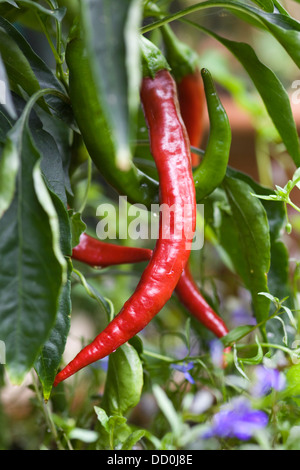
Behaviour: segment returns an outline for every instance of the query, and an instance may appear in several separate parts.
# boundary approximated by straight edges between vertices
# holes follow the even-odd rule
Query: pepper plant
[[[286,450],[299,449],[299,249],[298,203],[292,197],[299,188],[300,145],[293,105],[299,105],[298,91],[300,24],[296,1],[282,2],[275,0],[189,2],[166,0],[1,0],[0,7],[0,353],[1,365],[0,448],[131,450],[266,449]],[[226,95],[247,113],[253,123],[258,177],[242,170],[245,148],[240,146],[240,167],[230,165],[234,132],[223,99]],[[152,208],[163,203],[193,207],[179,219],[192,227],[179,242],[175,237],[176,223],[167,223]],[[24,388],[31,392],[31,401],[24,402],[22,416],[27,417],[19,428],[5,398],[12,388],[22,397]],[[201,226],[204,244],[193,251],[191,241]],[[148,229],[152,219],[158,219],[159,235],[151,237]],[[277,53],[275,62],[265,50],[268,39]],[[274,168],[283,168],[285,181],[277,181]],[[162,227],[170,229],[171,239],[162,240]],[[128,224],[135,227],[134,238]]]

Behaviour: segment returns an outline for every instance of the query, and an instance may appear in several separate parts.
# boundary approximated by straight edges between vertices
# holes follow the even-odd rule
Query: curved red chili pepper
[[[198,148],[200,145],[204,130],[204,118],[205,98],[204,87],[200,71],[197,67],[193,73],[184,76],[177,84],[181,114],[189,136],[191,146]],[[198,166],[200,163],[200,156],[192,151],[191,155],[192,159],[192,166]]]
[[[177,284],[189,257],[196,221],[196,199],[191,167],[190,143],[180,113],[175,82],[167,70],[161,69],[154,78],[146,77],[142,79],[141,100],[149,132],[151,150],[158,172],[160,184],[160,203],[174,210],[174,224],[166,223],[163,216],[160,220],[159,236],[151,258],[142,275],[136,290],[125,304],[120,312],[98,336],[75,357],[55,378],[54,386],[69,377],[82,368],[110,354],[142,330],[162,308],[170,298]],[[181,222],[183,226],[178,235],[178,225]],[[183,207],[191,209],[183,215]],[[167,238],[163,235],[170,229]]]
[[[150,260],[152,255],[152,250],[148,249],[122,246],[110,243],[103,242],[84,233],[80,236],[80,242],[78,246],[73,249],[72,258],[95,267],[102,267],[119,264],[141,262]],[[177,284],[175,291],[180,301],[194,317],[219,338],[223,337],[228,333],[228,329],[225,323],[216,313],[203,297],[198,288],[197,284],[193,278],[188,263],[184,269],[179,281]]]
[[[227,334],[228,334],[228,328],[224,322],[216,313],[203,297],[198,289],[196,282],[193,278],[188,263],[176,287],[176,293],[181,302],[204,326],[215,334],[219,339]]]
[[[152,250],[140,248],[130,247],[107,243],[101,241],[84,233],[80,237],[80,244],[73,248],[72,258],[94,267],[101,267],[103,268],[109,266],[122,264],[142,262],[150,259],[152,254]]]

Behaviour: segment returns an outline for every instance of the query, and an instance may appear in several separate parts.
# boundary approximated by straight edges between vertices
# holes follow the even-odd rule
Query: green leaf
[[[12,129],[7,135],[7,139],[4,146],[0,160],[0,219],[8,208],[12,202],[14,196],[16,185],[16,179],[19,166],[19,162],[18,141],[19,138],[18,129]]]
[[[109,356],[109,361],[106,384],[101,405],[105,410],[108,415],[123,415],[138,404],[140,399],[143,385],[143,368],[139,357],[134,347],[127,343],[126,343]]]
[[[296,166],[300,166],[300,152],[299,139],[295,122],[291,108],[289,96],[282,84],[273,71],[262,63],[258,58],[251,46],[245,43],[228,40],[205,28],[196,24],[189,22],[199,29],[212,36],[227,48],[239,61],[243,66],[252,80],[264,103],[269,115],[270,116],[288,151],[295,162]],[[286,118],[282,119],[283,114]]]
[[[107,432],[109,432],[109,425],[108,427],[109,418],[105,410],[97,406],[95,406],[94,409],[98,420]]]
[[[109,320],[112,313],[111,308],[109,301],[102,296],[94,286],[87,282],[83,274],[79,271],[75,269],[73,269],[74,276],[75,275],[77,275],[81,283],[85,289],[87,294],[93,299],[96,300],[100,308],[100,311],[106,315]]]
[[[181,433],[182,429],[182,422],[178,414],[171,401],[168,397],[163,389],[157,385],[153,385],[153,393],[158,405],[162,412],[165,416],[172,430],[174,436],[178,437]]]
[[[251,195],[252,190],[250,186],[243,181],[227,176],[226,176],[223,183],[231,211],[231,215],[223,213],[223,218],[221,230],[221,242],[230,257],[237,272],[243,280],[247,288],[251,293],[255,316],[258,322],[265,320],[269,313],[269,308],[270,302],[268,298],[257,295],[260,292],[268,292],[267,276],[270,266],[270,242],[269,227],[266,212],[260,201]]]
[[[286,375],[287,383],[287,387],[285,393],[284,391],[284,395],[289,396],[299,396],[300,394],[300,364],[295,364],[288,369]]]
[[[13,39],[4,31],[0,29],[0,50],[3,61],[5,65],[10,82],[15,86],[18,85],[30,96],[40,89],[39,83],[26,57]]]
[[[51,150],[49,148],[47,152],[49,164],[51,159],[51,152],[53,147],[55,157],[59,153],[60,158],[58,164],[51,165],[56,169],[56,171],[61,186],[64,181],[65,190],[68,194],[73,195],[70,180],[70,165],[73,158],[71,147],[73,139],[73,132],[69,125],[57,117],[44,112],[41,108],[35,108],[35,109],[41,122],[41,126],[32,125],[31,129],[34,134],[35,141],[40,143],[45,150],[47,146],[45,143],[44,134],[45,132],[52,137]],[[40,140],[34,131],[37,130],[37,134],[39,134],[39,128],[43,128],[43,130]],[[43,159],[42,164],[42,169],[44,170],[45,161]]]
[[[0,4],[5,3],[3,4],[7,3],[12,5],[16,7],[18,7],[14,0],[0,0]]]
[[[187,15],[203,10],[213,8],[225,8],[249,23],[269,31],[283,47],[298,66],[300,68],[300,50],[298,46],[300,37],[300,23],[295,19],[285,14],[277,13],[269,13],[254,7],[250,5],[241,3],[233,0],[224,1],[214,0],[211,0],[197,3],[178,12],[168,16],[161,20],[155,22],[142,28],[142,33],[148,32],[168,22],[182,18]]]
[[[284,8],[278,0],[273,0],[274,6],[278,11],[278,12],[283,14],[284,15],[290,16],[286,9]]]
[[[33,172],[33,181],[36,195],[40,203],[44,210],[48,215],[49,222],[52,234],[52,250],[61,266],[62,270],[62,283],[66,282],[67,271],[67,267],[65,259],[63,254],[61,250],[61,238],[59,222],[58,216],[45,182],[42,175],[40,167],[40,161],[37,161],[34,167]]]
[[[132,449],[136,444],[139,441],[146,435],[146,431],[144,430],[136,430],[128,436],[128,437],[122,445],[121,450],[132,450]]]
[[[3,113],[1,109],[1,104],[0,107],[0,152],[0,156],[3,146],[4,142],[5,143],[7,135],[11,129],[12,127],[12,125],[8,117],[5,113]]]
[[[36,171],[40,156],[34,144],[24,116],[17,121],[14,127],[20,164],[17,178],[16,191],[12,203],[0,221],[0,255],[2,266],[0,277],[0,292],[1,300],[0,311],[1,339],[6,343],[7,365],[8,373],[13,383],[21,383],[26,373],[31,369],[38,354],[48,337],[56,319],[59,295],[61,290],[63,269],[61,263],[53,249],[55,242],[53,238],[54,218],[49,222],[49,215],[52,209],[48,199],[46,203],[47,213],[41,205],[36,193],[36,185],[39,178],[33,176],[33,172]],[[43,187],[43,195],[46,194]]]
[[[18,0],[19,5],[27,7],[32,10],[51,18],[53,18],[60,22],[62,21],[66,13],[66,8],[64,7],[59,8],[51,9],[46,8],[41,5],[40,4],[30,0]]]
[[[68,435],[69,440],[70,439],[76,439],[81,441],[85,443],[92,443],[96,441],[98,437],[98,433],[92,430],[87,429],[75,428],[73,429],[72,429]]]
[[[36,82],[37,80],[38,88],[43,89],[49,88],[57,90],[67,97],[64,100],[56,95],[50,94],[39,100],[39,104],[46,103],[52,113],[70,125],[74,126],[74,120],[72,111],[64,88],[61,83],[45,63],[33,50],[30,45],[21,33],[8,21],[4,18],[0,16],[0,28],[6,32],[11,41],[15,41],[15,46],[23,53],[23,61],[26,60],[30,66],[31,70],[34,74],[36,80],[31,82],[29,87],[33,90],[36,86]],[[29,86],[27,82],[25,86]]]
[[[99,423],[97,423],[96,428],[99,438],[95,446],[96,450],[104,450],[119,449],[121,444],[126,442],[126,441],[132,434],[131,430],[127,423],[127,419],[124,417],[116,414],[108,416],[104,409],[96,406],[94,407]]]
[[[98,93],[111,129],[116,149],[116,159],[120,168],[128,169],[132,158],[131,141],[135,136],[137,124],[139,100],[140,72],[139,29],[142,17],[141,12],[142,3],[137,0],[88,0],[82,3],[81,13],[83,20],[84,41],[87,45],[87,49],[93,69],[95,81],[98,85]]]
[[[0,3],[7,3],[13,6],[18,8],[18,6],[14,0],[1,0]]]
[[[271,257],[271,263],[268,275],[268,284],[269,292],[274,296],[280,299],[288,297],[287,303],[290,308],[294,308],[293,296],[290,283],[289,266],[289,255],[288,250],[285,244],[281,239],[281,231],[285,224],[285,219],[286,215],[284,206],[282,202],[267,200],[260,200],[266,212],[268,220],[270,235],[271,249],[270,253]],[[269,196],[274,194],[273,190],[260,185],[247,175],[228,167],[227,174],[239,179],[251,186],[254,194]],[[273,322],[267,325],[267,330],[272,332],[272,337],[274,342],[279,342],[282,336],[277,323]]]
[[[270,233],[270,237],[272,241],[277,240],[280,236],[280,232],[285,222],[285,212],[284,205],[280,202],[275,202],[271,200],[260,200],[265,210],[267,215]],[[274,190],[261,185],[256,182],[248,175],[242,172],[236,170],[232,168],[227,168],[227,175],[245,182],[251,189],[253,194],[268,196],[275,195]]]
[[[57,195],[67,208],[67,201],[65,179],[62,157],[60,152],[54,139],[50,134],[43,129],[39,129],[38,126],[33,127],[33,122],[31,125],[32,133],[35,143],[42,156],[41,165],[41,169],[49,189]]]
[[[251,0],[254,2],[252,3],[256,3],[259,6],[265,11],[272,13],[274,10],[274,5],[272,0]]]
[[[221,340],[224,345],[225,346],[229,346],[241,339],[250,333],[253,329],[253,325],[243,325],[235,328],[231,330],[228,334],[221,338]]]
[[[53,382],[63,355],[70,327],[71,303],[71,287],[70,274],[69,274],[67,283],[63,287],[59,300],[56,321],[54,326],[51,330],[49,338],[44,345],[40,354],[35,362],[34,366],[42,385],[44,398],[46,401],[49,399],[52,388]]]
[[[249,364],[254,365],[261,364],[264,356],[262,347],[256,336],[256,343],[258,347],[257,353],[255,356],[249,357],[245,357],[241,358],[240,356],[239,361],[243,364]]]
[[[71,217],[72,237],[72,248],[76,247],[79,243],[81,234],[85,232],[86,228],[86,224],[82,221],[81,216],[81,215],[78,211],[77,213],[73,213]]]

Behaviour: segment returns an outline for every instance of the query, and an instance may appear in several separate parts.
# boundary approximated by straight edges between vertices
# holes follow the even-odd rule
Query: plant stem
[[[187,15],[203,10],[211,8],[224,8],[236,11],[241,12],[255,18],[255,20],[260,22],[264,25],[263,21],[259,17],[253,13],[241,3],[237,3],[221,1],[216,1],[212,3],[211,1],[205,1],[203,2],[192,5],[173,14],[169,15],[162,19],[154,22],[141,28],[141,33],[143,34],[149,32],[166,24],[179,19]]]
[[[62,444],[59,439],[55,425],[53,421],[50,409],[48,404],[46,404],[41,394],[36,382],[36,377],[35,377],[32,372],[32,380],[37,399],[43,411],[48,428],[49,428],[59,450],[65,450]]]
[[[87,182],[84,196],[79,211],[81,213],[84,211],[88,198],[89,191],[91,182],[92,174],[92,161],[90,157],[88,157],[87,164]]]

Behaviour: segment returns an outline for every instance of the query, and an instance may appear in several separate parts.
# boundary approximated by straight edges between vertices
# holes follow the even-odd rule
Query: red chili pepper
[[[197,53],[186,44],[178,39],[169,25],[164,25],[161,29],[163,36],[165,47],[166,58],[171,68],[171,72],[174,77],[177,84],[178,94],[181,113],[184,122],[189,136],[191,146],[198,148],[200,146],[204,131],[203,124],[204,119],[205,99],[204,85],[199,67],[199,58]],[[200,156],[192,151],[192,166],[198,166],[200,163]],[[152,5],[153,10],[157,10],[156,6]]]
[[[162,308],[170,298],[177,284],[189,257],[196,221],[196,204],[195,191],[191,168],[190,146],[186,130],[180,115],[176,87],[174,80],[166,69],[160,69],[152,79],[149,75],[142,79],[141,100],[149,132],[151,151],[158,171],[160,186],[160,203],[174,209],[174,224],[167,224],[161,216],[160,223],[159,236],[152,256],[142,275],[136,290],[125,304],[120,312],[98,336],[75,357],[55,378],[54,386],[84,367],[110,354],[142,330]],[[188,207],[191,211],[186,211],[183,217],[183,207]],[[182,222],[182,229],[178,235],[178,226]],[[169,230],[168,238],[163,236]]]
[[[101,267],[103,268],[109,266],[122,264],[142,262],[150,259],[152,254],[152,250],[140,248],[121,246],[116,244],[106,243],[92,237],[84,233],[80,237],[80,241],[79,245],[73,248],[72,257],[77,260],[94,267]]]
[[[110,243],[105,243],[86,234],[81,234],[79,245],[73,249],[72,258],[95,267],[102,267],[119,264],[132,263],[146,261],[150,261],[152,254],[152,250],[140,248],[122,246]],[[216,313],[203,297],[199,290],[197,285],[193,278],[187,263],[176,287],[175,291],[178,297],[181,302],[193,316],[207,328],[220,338],[228,333],[228,329],[225,323]]]
[[[176,287],[176,293],[179,299],[194,316],[207,328],[211,331],[219,338],[223,337],[228,333],[228,329],[224,322],[215,312],[212,308],[202,296],[194,279],[193,278],[188,263]]]
[[[203,127],[204,114],[203,113],[205,100],[204,87],[200,71],[198,68],[193,72],[195,73],[184,76],[181,81],[177,84],[179,100],[182,118],[183,118],[189,137],[191,146],[198,148],[200,146],[204,128]],[[200,156],[192,151],[191,155],[192,159],[192,166],[198,166],[200,163]]]

